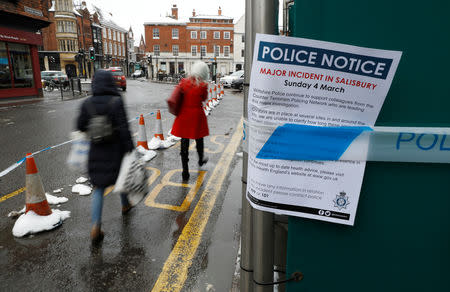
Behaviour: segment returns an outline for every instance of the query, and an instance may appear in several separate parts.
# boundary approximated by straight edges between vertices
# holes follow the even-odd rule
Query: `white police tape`
[[[26,157],[23,157],[15,163],[10,166],[4,170],[0,172],[0,178],[6,175],[18,167],[25,161]],[[69,140],[59,144],[42,149],[37,151],[31,154],[34,156],[45,151],[52,149],[54,149],[69,143],[71,143],[75,140]],[[139,120],[139,116],[131,119],[127,122],[130,123],[136,120]],[[144,114],[144,116],[148,116],[156,114],[154,112],[150,112],[152,113]]]
[[[244,151],[251,151],[259,159],[305,160],[345,160],[368,161],[406,162],[441,163],[450,163],[450,140],[446,140],[450,133],[450,128],[422,127],[323,127],[290,124],[278,125],[269,125],[245,122],[244,127],[245,133],[243,143]],[[249,149],[249,140],[251,140],[251,149]]]

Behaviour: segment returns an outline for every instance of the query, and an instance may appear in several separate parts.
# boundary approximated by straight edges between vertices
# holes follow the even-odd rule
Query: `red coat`
[[[180,87],[183,94],[183,99],[181,108],[174,122],[171,133],[178,137],[192,139],[198,139],[209,135],[209,131],[206,116],[204,112],[202,102],[206,100],[208,95],[207,84],[205,83],[196,84],[194,80],[186,78],[187,79],[182,79],[178,86]]]

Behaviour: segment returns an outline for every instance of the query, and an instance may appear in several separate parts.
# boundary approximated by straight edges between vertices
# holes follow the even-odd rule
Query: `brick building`
[[[0,1],[0,98],[27,96],[42,96],[42,90],[38,52],[38,46],[42,46],[43,42],[42,37],[39,31],[50,25],[48,9],[50,5],[48,0],[18,0],[14,1]]]
[[[98,16],[99,21],[102,28],[102,36],[101,34],[102,41],[104,61],[104,68],[115,67],[122,67],[123,72],[127,72],[128,65],[127,58],[128,60],[127,51],[127,30],[121,27],[114,22],[112,18],[112,14],[106,12],[94,6],[94,9]]]
[[[44,38],[44,44],[43,49],[39,51],[41,67],[42,70],[60,70],[64,72],[70,77],[74,77],[85,74],[85,68],[77,61],[77,57],[79,49],[79,43],[78,32],[79,26],[77,23],[77,18],[82,16],[74,9],[73,0],[52,0],[52,5],[48,11],[49,13],[50,26],[42,31]]]
[[[171,16],[144,23],[145,30],[146,50],[147,55],[151,57],[152,62],[150,65],[153,71],[153,76],[159,73],[170,75],[182,74],[183,73],[189,74],[193,64],[198,60],[202,60],[209,65],[212,73],[227,74],[233,70],[233,47],[234,29],[233,18],[222,15],[222,9],[219,7],[217,15],[196,15],[194,10],[191,17],[186,20],[178,20],[178,7],[173,4]]]

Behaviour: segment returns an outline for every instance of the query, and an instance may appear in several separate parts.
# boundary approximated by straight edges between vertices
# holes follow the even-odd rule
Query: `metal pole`
[[[242,203],[241,226],[241,259],[240,282],[240,291],[245,292],[253,292],[253,243],[252,239],[253,235],[252,226],[252,208],[246,197],[248,160],[248,153],[244,151],[243,156],[242,185]],[[253,53],[252,20],[252,0],[246,0],[245,5],[245,45],[244,56],[245,60],[244,65],[244,93],[243,116],[246,121],[248,118],[248,96],[251,68]]]
[[[254,257],[253,261],[254,269],[253,275],[254,283],[254,291],[259,292],[266,292],[273,291],[273,286],[266,286],[256,284],[258,283],[268,283],[273,282],[274,252],[274,214],[254,209],[253,212],[253,249]],[[252,0],[252,43],[255,42],[256,33],[274,34],[278,34],[278,17],[279,0]]]

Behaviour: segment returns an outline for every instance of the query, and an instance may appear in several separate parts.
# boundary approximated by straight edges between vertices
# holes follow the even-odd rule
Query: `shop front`
[[[6,28],[0,26],[0,98],[31,96],[38,96],[42,97],[42,90],[38,50],[38,46],[43,44],[41,35],[31,32]]]

